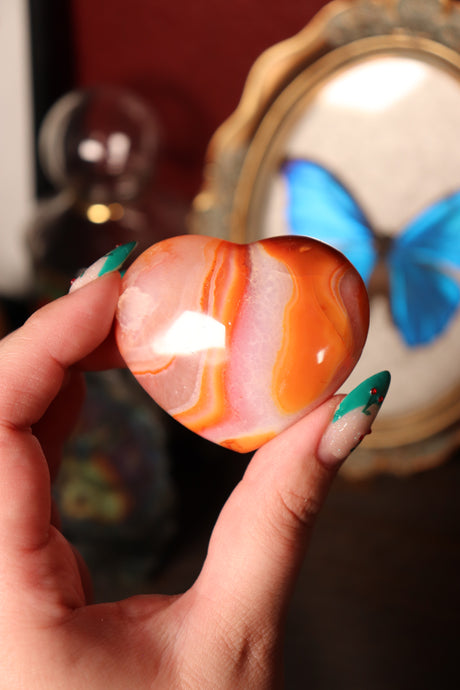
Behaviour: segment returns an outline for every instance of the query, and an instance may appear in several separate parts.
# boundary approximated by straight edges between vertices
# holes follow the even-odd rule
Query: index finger
[[[42,416],[61,388],[67,369],[82,360],[104,342],[111,329],[120,288],[120,275],[110,274],[99,279],[72,294],[59,299],[36,312],[22,327],[0,342],[0,549],[3,554],[34,550],[42,546],[48,538],[51,512],[50,473],[46,459],[36,437],[30,429]],[[6,557],[5,568],[11,562]]]
[[[93,362],[97,351],[102,352],[112,347],[107,340],[112,327],[120,286],[120,275],[109,274],[88,285],[47,305],[33,314],[23,326],[0,342],[0,424],[22,429],[29,427],[38,421],[60,389],[67,369],[71,366],[81,362]]]

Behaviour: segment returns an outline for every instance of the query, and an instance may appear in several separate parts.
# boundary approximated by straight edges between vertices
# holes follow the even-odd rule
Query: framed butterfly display
[[[286,207],[287,222],[293,235],[304,235],[310,232],[318,239],[339,249],[356,267],[364,281],[372,298],[373,277],[380,261],[384,264],[388,273],[385,283],[393,321],[407,346],[415,348],[432,343],[444,333],[457,314],[460,304],[460,284],[455,272],[460,270],[460,191],[448,195],[422,211],[398,234],[392,237],[378,234],[373,230],[363,211],[345,186],[330,172],[319,164],[303,159],[291,159],[282,166],[282,173],[286,181],[288,200]]]
[[[346,472],[361,475],[383,470],[402,474],[436,465],[460,445],[460,145],[456,140],[460,113],[460,10],[457,3],[437,0],[358,1],[329,3],[299,34],[264,53],[251,71],[238,109],[216,133],[209,148],[204,187],[195,201],[191,229],[245,243],[282,234],[309,235],[337,247],[355,265],[367,285],[371,307],[371,322],[368,340],[360,362],[343,389],[348,390],[378,369],[392,370],[392,388],[374,430],[347,464]]]

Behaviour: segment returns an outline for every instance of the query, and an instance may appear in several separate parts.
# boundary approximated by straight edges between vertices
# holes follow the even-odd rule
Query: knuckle
[[[321,507],[320,502],[315,497],[294,491],[295,490],[284,490],[278,492],[278,498],[280,526],[283,526],[288,529],[296,531],[303,530],[308,530],[312,528]]]

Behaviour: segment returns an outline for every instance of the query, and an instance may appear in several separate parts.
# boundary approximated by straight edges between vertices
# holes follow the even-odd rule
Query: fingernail
[[[382,371],[364,381],[342,400],[335,413],[323,436],[318,449],[318,457],[325,464],[332,466],[341,462],[357,447],[366,435],[370,434],[372,425],[386,396],[390,383],[391,377],[389,371]]]
[[[114,271],[118,270],[123,264],[136,246],[137,242],[133,241],[128,243],[118,246],[110,252],[95,262],[81,273],[72,283],[69,290],[69,293],[79,289],[97,278]]]

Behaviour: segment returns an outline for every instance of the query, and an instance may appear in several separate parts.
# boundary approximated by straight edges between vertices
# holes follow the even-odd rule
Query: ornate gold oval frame
[[[217,130],[209,146],[203,188],[195,200],[190,225],[192,231],[217,236],[237,242],[254,241],[257,237],[253,208],[257,207],[261,175],[264,169],[270,171],[271,157],[276,156],[276,147],[299,107],[305,108],[318,89],[336,73],[361,60],[380,55],[404,55],[433,64],[451,73],[460,82],[460,11],[458,3],[438,0],[358,0],[350,3],[337,0],[328,5],[296,36],[272,47],[259,58],[251,70],[239,105],[233,115]],[[366,468],[394,466],[392,471],[401,471],[397,458],[406,463],[406,468],[430,466],[441,459],[458,444],[458,422],[460,418],[460,386],[456,386],[439,399],[408,414],[378,421],[355,464],[363,470],[362,458],[366,456]]]

